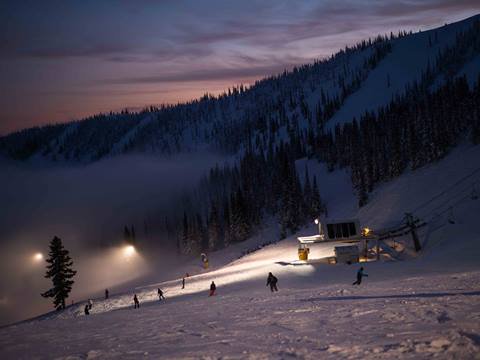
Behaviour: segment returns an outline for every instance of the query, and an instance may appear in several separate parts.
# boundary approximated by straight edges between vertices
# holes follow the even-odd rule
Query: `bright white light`
[[[134,255],[135,251],[135,247],[131,245],[129,245],[124,248],[124,256],[128,258]]]
[[[319,220],[317,219],[314,220],[314,221],[317,226],[319,224]]]
[[[39,262],[43,260],[43,254],[41,253],[37,253],[33,255],[33,257],[34,261]]]

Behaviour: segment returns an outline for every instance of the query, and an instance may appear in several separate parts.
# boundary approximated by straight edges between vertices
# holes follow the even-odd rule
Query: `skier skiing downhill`
[[[136,294],[134,294],[134,299],[133,297],[134,305],[134,309],[137,308],[141,307],[140,306],[138,298]]]
[[[216,289],[216,285],[215,284],[213,280],[210,286],[210,291],[209,296],[214,296],[215,294]]]
[[[368,274],[367,274],[363,272],[364,268],[362,267],[358,270],[357,275],[357,280],[351,285],[360,285],[363,277],[368,277]]]
[[[270,271],[267,279],[267,283],[266,286],[268,286],[270,285],[271,292],[278,291],[277,285],[278,280]]]
[[[159,299],[159,300],[163,300],[161,299],[165,300],[165,298],[163,294],[163,292],[159,287],[157,291]]]

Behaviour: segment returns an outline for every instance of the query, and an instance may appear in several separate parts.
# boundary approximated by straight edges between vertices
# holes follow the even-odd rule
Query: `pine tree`
[[[365,205],[367,203],[368,199],[368,195],[365,182],[364,175],[363,177],[361,174],[360,179],[357,189],[358,206],[361,207]]]
[[[311,202],[311,213],[316,219],[323,211],[323,205],[320,196],[319,190],[318,188],[316,176],[314,176],[313,179],[313,184]]]
[[[303,208],[303,196],[300,181],[297,173],[295,167],[294,163],[292,164],[289,194],[288,198],[289,202],[290,222],[289,227],[292,233],[295,233],[299,228],[303,221],[301,212]]]
[[[220,246],[221,234],[221,229],[219,220],[218,211],[215,203],[212,203],[210,213],[208,224],[208,246],[209,250],[216,250]]]
[[[314,219],[319,214],[313,214],[312,207],[312,188],[310,182],[310,178],[308,170],[308,166],[305,169],[305,177],[303,193],[303,216],[310,219]]]
[[[187,214],[184,211],[183,219],[182,236],[181,247],[181,251],[185,254],[186,254],[190,253],[191,249],[190,248],[190,243],[189,236],[190,232]]]
[[[248,220],[247,212],[247,208],[244,196],[242,190],[238,189],[235,194],[232,194],[231,199],[230,222],[230,237],[233,242],[240,242],[246,240],[250,234],[250,224]]]
[[[45,261],[48,263],[45,278],[52,278],[53,287],[40,295],[46,298],[50,297],[54,298],[53,302],[56,309],[57,310],[65,309],[65,299],[68,297],[74,283],[73,278],[77,272],[72,269],[73,262],[69,255],[69,252],[63,246],[61,239],[55,236],[50,243],[50,247],[49,258]]]
[[[223,203],[223,221],[222,225],[223,233],[223,245],[224,247],[228,247],[230,245],[231,241],[230,220],[230,205],[228,200],[229,199],[225,197]]]
[[[196,237],[201,251],[207,251],[209,246],[208,232],[207,232],[203,223],[203,221],[202,217],[198,212],[196,215],[196,226],[197,232]]]

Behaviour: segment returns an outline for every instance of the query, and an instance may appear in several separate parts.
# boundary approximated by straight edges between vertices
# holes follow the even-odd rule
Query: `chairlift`
[[[316,219],[315,223],[318,227],[318,234],[307,236],[301,236],[297,238],[299,242],[298,251],[298,256],[299,260],[308,261],[310,249],[309,246],[318,243],[325,243],[329,242],[336,243],[345,243],[352,244],[365,243],[365,247],[367,250],[367,242],[378,239],[373,230],[367,227],[361,227],[358,219],[339,219],[335,220],[331,219]],[[350,255],[354,258],[344,261],[352,261],[355,259],[352,247],[352,252]],[[337,252],[348,251],[345,249],[341,249]],[[343,254],[340,258],[344,259]],[[354,247],[358,249],[357,245]]]

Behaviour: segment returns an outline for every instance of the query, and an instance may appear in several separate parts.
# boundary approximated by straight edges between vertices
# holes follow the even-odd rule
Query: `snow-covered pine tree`
[[[317,214],[312,214],[312,189],[310,181],[310,178],[307,165],[306,167],[305,165],[305,178],[303,190],[303,216],[307,218],[308,220],[313,219],[317,216],[319,215]]]
[[[290,229],[292,233],[295,233],[303,223],[304,219],[302,215],[303,203],[303,195],[300,181],[295,167],[295,163],[293,161],[291,171],[291,179],[290,206]]]
[[[362,207],[366,204],[368,200],[368,196],[365,179],[363,174],[360,174],[359,182],[357,186],[357,190],[358,206]]]
[[[53,287],[40,295],[46,298],[52,297],[54,305],[57,310],[65,309],[65,299],[67,299],[74,283],[73,278],[77,272],[72,269],[73,262],[69,255],[69,251],[65,249],[60,238],[56,236],[50,242],[49,258],[45,261],[48,263],[45,278],[52,278]]]
[[[247,207],[244,196],[242,191],[243,190],[239,188],[231,197],[230,224],[230,234],[232,242],[240,242],[246,240],[250,234],[250,225],[247,212]]]
[[[197,241],[201,251],[207,251],[209,247],[209,242],[207,230],[204,225],[202,217],[199,212],[198,214],[197,212],[196,217]]]
[[[321,215],[324,211],[324,206],[321,199],[316,176],[314,176],[313,179],[313,184],[312,191],[310,208],[311,214],[312,217],[316,218]]]
[[[224,247],[228,247],[230,245],[231,241],[230,220],[230,205],[227,197],[224,197],[223,202],[223,220],[222,224],[223,234],[223,245]]]
[[[183,217],[182,227],[181,246],[181,252],[185,254],[189,254],[191,252],[189,236],[190,231],[189,227],[188,218],[186,212],[184,212]]]
[[[190,249],[190,253],[195,254],[199,254],[202,249],[202,238],[201,233],[202,235],[201,228],[202,226],[201,221],[201,217],[192,214],[189,224],[188,233],[188,249]]]

